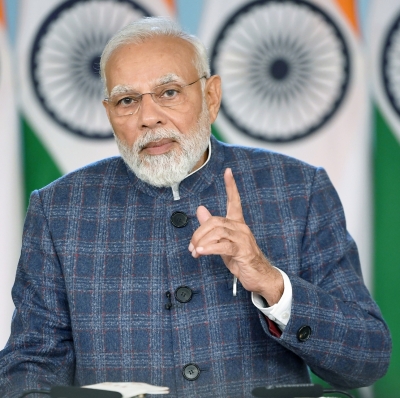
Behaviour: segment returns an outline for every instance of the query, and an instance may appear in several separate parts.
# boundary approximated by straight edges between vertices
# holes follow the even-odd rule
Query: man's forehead
[[[116,49],[110,57],[105,69],[106,79],[110,84],[109,88],[110,94],[116,91],[125,91],[147,92],[156,86],[173,81],[179,84],[184,84],[198,73],[197,72],[194,61],[194,51],[191,45],[179,38],[158,37],[150,39],[140,43],[127,43]],[[120,87],[122,86],[129,86],[128,88]]]
[[[131,62],[145,65],[147,61],[153,58],[167,60],[171,62],[178,60],[182,64],[192,64],[195,57],[195,47],[190,43],[180,38],[165,36],[157,36],[138,42],[127,42],[117,47],[112,53],[107,63],[113,60],[119,63]]]
[[[145,82],[148,87],[155,87],[166,84],[170,83],[174,83],[183,84],[185,83],[182,77],[174,73],[169,73],[156,78],[151,81]],[[129,83],[121,83],[123,84],[118,84],[114,86],[111,90],[110,95],[111,96],[122,94],[130,92],[136,92],[140,93],[141,89],[137,83],[137,85]],[[143,82],[139,83],[142,87]]]

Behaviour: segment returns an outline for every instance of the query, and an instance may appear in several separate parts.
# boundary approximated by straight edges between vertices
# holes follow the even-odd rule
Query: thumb
[[[199,206],[196,213],[198,220],[201,226],[204,222],[205,222],[211,217],[212,217],[211,213],[207,210],[207,208],[203,206]]]

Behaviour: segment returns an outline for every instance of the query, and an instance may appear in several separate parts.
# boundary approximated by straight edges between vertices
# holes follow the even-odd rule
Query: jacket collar
[[[217,141],[212,135],[210,139],[211,151],[211,156],[207,163],[202,167],[182,180],[179,186],[179,195],[181,199],[198,194],[204,190],[213,183],[214,178],[222,173],[224,158],[223,144]],[[139,190],[150,196],[169,201],[173,201],[174,197],[173,192],[171,187],[167,187],[159,188],[146,183],[138,178],[127,165],[125,165],[130,182]]]

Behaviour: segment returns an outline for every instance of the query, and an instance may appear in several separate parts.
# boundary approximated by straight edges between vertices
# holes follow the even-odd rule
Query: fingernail
[[[192,257],[196,258],[196,254],[197,256],[196,250],[194,250],[191,252],[192,256]]]
[[[194,245],[191,243],[190,242],[188,249],[191,253],[192,252],[194,248]]]
[[[204,248],[202,247],[197,247],[196,252],[199,253],[203,252],[204,250]]]

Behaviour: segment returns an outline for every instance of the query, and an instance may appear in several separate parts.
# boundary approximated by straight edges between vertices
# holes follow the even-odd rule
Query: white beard
[[[193,169],[207,149],[209,143],[210,133],[210,126],[206,104],[203,101],[203,108],[201,114],[195,127],[190,130],[187,134],[183,134],[176,130],[172,129],[158,128],[153,130],[149,130],[136,140],[131,147],[121,140],[115,135],[118,148],[122,158],[129,167],[136,175],[140,179],[151,185],[158,187],[170,187],[182,181]],[[143,148],[151,142],[155,142],[165,138],[172,139],[178,143],[178,148],[173,149],[164,154],[156,155],[151,155],[140,153]]]

